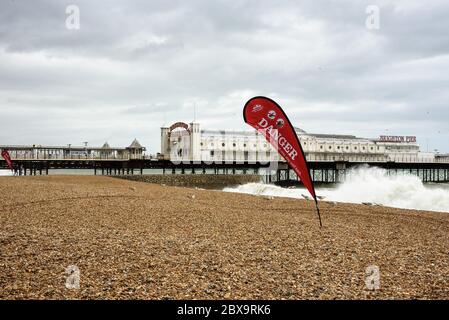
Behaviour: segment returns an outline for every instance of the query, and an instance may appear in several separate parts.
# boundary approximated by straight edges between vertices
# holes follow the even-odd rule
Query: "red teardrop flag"
[[[12,160],[11,159],[8,151],[6,150],[2,150],[1,154],[2,156],[5,160],[9,169],[12,170],[13,170]]]
[[[259,96],[251,99],[245,104],[243,111],[244,121],[253,127],[265,137],[282,156],[298,176],[303,184],[314,198],[321,227],[321,221],[317,198],[313,182],[309,170],[306,158],[297,135],[290,121],[280,106],[274,101],[266,97]]]

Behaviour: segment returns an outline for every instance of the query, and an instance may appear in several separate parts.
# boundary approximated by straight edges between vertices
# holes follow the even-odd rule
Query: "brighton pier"
[[[92,169],[92,174],[111,175],[130,175],[156,172],[163,174],[182,174],[186,173],[201,174],[260,174],[264,181],[282,184],[298,183],[298,178],[276,151],[261,135],[254,131],[201,130],[199,123],[176,122],[172,125],[161,127],[161,151],[155,155],[146,155],[146,149],[136,139],[127,147],[112,147],[107,143],[100,147],[82,146],[0,145],[0,150],[8,150],[14,165],[14,174],[19,175],[36,175],[49,174],[49,170],[70,169]],[[295,128],[306,155],[313,180],[319,183],[335,183],[343,181],[351,168],[363,165],[384,168],[390,175],[405,173],[416,175],[424,182],[449,182],[449,154],[421,152],[415,136],[382,136],[377,139],[360,138],[352,135],[318,134],[310,134],[299,128]],[[7,169],[7,163],[0,158],[0,168]]]

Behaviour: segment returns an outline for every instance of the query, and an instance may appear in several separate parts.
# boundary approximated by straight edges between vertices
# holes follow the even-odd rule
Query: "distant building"
[[[85,160],[94,159],[119,160],[128,159],[140,159],[144,158],[144,152],[146,149],[135,139],[129,146],[124,148],[120,147],[116,147],[112,148],[106,141],[102,147],[78,146],[69,145],[65,146],[53,146],[31,145],[0,145],[0,150],[7,149],[9,152],[12,159],[25,160],[30,159],[87,159]]]
[[[258,161],[263,162],[280,159],[279,155],[263,136],[255,131],[202,130],[199,123],[195,122],[189,124],[178,122],[169,127],[161,127],[161,151],[159,157],[179,161],[183,160],[204,161]],[[402,162],[436,162],[436,155],[432,153],[421,153],[415,137],[389,136],[382,136],[377,139],[360,138],[352,135],[318,134],[309,133],[299,128],[295,128],[304,150],[309,161],[339,161],[362,162],[385,162],[389,161]],[[440,161],[449,160],[446,158]]]

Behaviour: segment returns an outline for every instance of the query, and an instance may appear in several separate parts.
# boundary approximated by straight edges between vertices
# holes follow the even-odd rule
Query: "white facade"
[[[161,127],[161,152],[160,157],[174,161],[205,161],[209,162],[226,161],[231,162],[235,161],[244,162],[264,162],[282,159],[264,136],[254,131],[201,130],[199,122],[188,125],[184,123],[177,123],[170,128],[166,127]],[[420,153],[419,146],[416,142],[405,141],[401,142],[389,142],[378,139],[370,139],[360,138],[349,135],[310,134],[298,128],[295,128],[307,158],[310,161],[339,161],[362,162],[385,162],[389,161],[402,162],[435,162],[435,154],[426,154]]]
[[[93,159],[114,160],[141,159],[145,159],[144,152],[146,149],[136,139],[127,147],[113,148],[106,142],[102,147],[80,146],[74,146],[70,145],[64,146],[53,146],[31,145],[0,145],[0,150],[8,150],[12,160],[57,160],[55,159],[67,160],[71,159],[78,160],[89,160]]]

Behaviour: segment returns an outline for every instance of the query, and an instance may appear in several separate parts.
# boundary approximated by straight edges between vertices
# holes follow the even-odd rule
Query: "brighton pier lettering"
[[[267,135],[270,139],[270,142],[274,140],[288,155],[292,160],[296,160],[295,159],[298,154],[297,150],[294,149],[292,145],[288,142],[286,138],[280,134],[278,130],[273,127],[272,125],[268,126],[269,125],[268,121],[264,118],[263,118],[259,121],[258,125],[261,130],[265,131]]]
[[[417,141],[416,136],[380,136],[380,141],[383,142],[409,142],[413,143]]]

